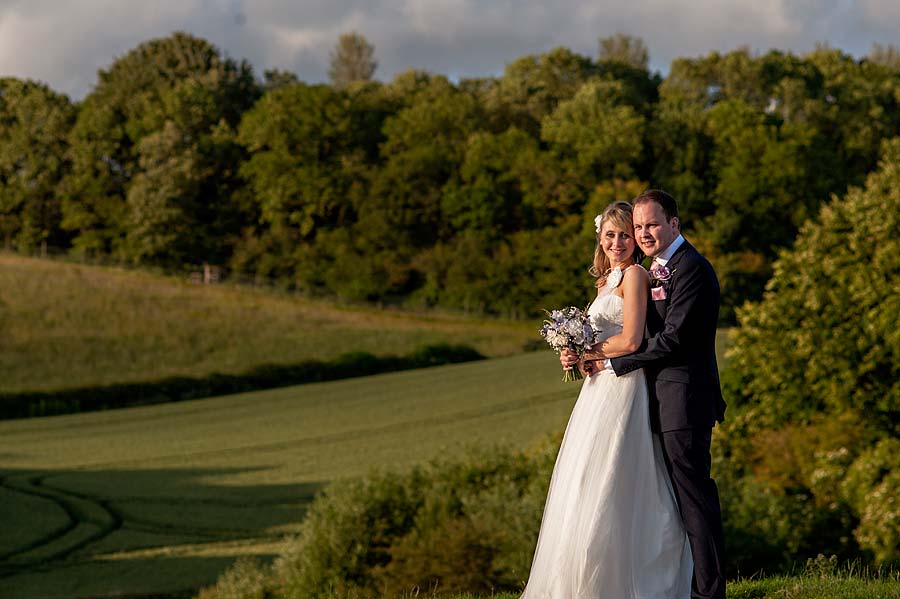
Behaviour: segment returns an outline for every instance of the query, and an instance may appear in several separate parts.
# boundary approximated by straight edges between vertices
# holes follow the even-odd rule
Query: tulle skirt
[[[689,599],[693,566],[689,546],[666,470],[659,438],[650,431],[647,386],[643,372],[638,371],[619,377],[610,371],[603,371],[585,380],[569,421],[554,469],[528,583],[522,599]]]

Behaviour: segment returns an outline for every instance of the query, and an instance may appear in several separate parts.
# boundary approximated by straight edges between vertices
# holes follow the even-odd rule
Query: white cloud
[[[634,0],[624,3],[599,0],[326,0],[71,0],[0,0],[0,75],[44,80],[54,88],[80,99],[95,82],[97,69],[108,67],[113,60],[145,40],[183,30],[208,39],[232,57],[249,60],[259,74],[269,67],[290,70],[306,81],[325,81],[329,54],[341,32],[359,30],[375,45],[379,68],[375,76],[387,81],[404,69],[419,68],[455,76],[485,76],[501,73],[505,65],[521,55],[543,52],[562,45],[584,54],[595,55],[598,38],[620,31],[643,37],[650,51],[652,67],[665,70],[673,59],[748,46],[761,52],[773,47],[803,53],[822,40],[856,55],[866,53],[874,42],[900,44],[900,2],[894,0]]]

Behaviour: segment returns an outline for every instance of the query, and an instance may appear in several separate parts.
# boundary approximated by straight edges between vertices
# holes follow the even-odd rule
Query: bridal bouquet
[[[600,332],[593,327],[586,312],[575,307],[569,307],[547,312],[549,319],[544,320],[544,325],[538,330],[553,350],[559,353],[564,349],[568,349],[582,356],[597,340]],[[570,370],[564,372],[563,381],[572,381],[582,379],[584,375],[575,367]]]

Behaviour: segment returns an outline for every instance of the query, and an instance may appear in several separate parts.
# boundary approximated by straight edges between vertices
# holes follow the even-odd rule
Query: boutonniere
[[[665,266],[658,265],[649,270],[651,294],[652,300],[657,301],[666,299],[667,295],[667,290],[674,274],[677,269],[670,269]]]

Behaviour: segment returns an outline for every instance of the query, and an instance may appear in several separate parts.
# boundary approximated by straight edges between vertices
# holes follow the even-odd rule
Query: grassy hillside
[[[283,535],[295,529],[311,496],[325,483],[336,478],[360,476],[374,467],[400,468],[461,450],[465,445],[501,443],[524,449],[564,426],[579,386],[559,382],[559,365],[550,351],[520,356],[195,401],[75,415],[0,422],[0,587],[19,599],[88,596],[175,591],[211,583],[238,555],[277,555]]]
[[[342,306],[269,291],[220,285],[205,286],[137,271],[35,259],[0,253],[0,392],[51,390],[114,383],[151,381],[172,376],[201,377],[215,372],[237,374],[262,364],[292,364],[311,359],[327,360],[355,350],[381,355],[404,355],[431,343],[463,343],[490,357],[518,354],[525,342],[536,338],[535,323],[518,323]]]

